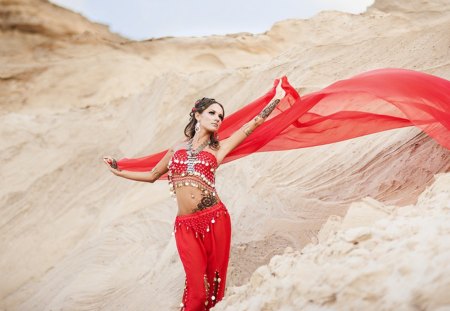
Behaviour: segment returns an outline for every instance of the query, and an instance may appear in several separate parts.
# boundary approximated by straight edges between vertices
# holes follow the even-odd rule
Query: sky
[[[291,18],[301,19],[308,18],[323,10],[336,10],[353,13],[363,13],[375,0],[278,0],[274,1],[246,0],[130,0],[51,0],[49,1],[81,14],[92,21],[109,25],[110,30],[130,39],[139,40],[170,36],[202,36],[215,34],[219,35],[242,32],[261,33],[269,30],[275,22]]]

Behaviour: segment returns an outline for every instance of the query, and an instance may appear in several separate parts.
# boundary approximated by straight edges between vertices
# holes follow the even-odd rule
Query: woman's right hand
[[[106,163],[109,170],[116,175],[118,175],[120,171],[117,167],[117,162],[113,157],[109,156],[104,156],[103,159],[104,162]]]

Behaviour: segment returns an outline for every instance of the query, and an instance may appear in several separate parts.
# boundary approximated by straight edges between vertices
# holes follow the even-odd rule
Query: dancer
[[[161,159],[151,171],[143,172],[120,170],[115,159],[109,156],[103,158],[108,167],[115,175],[132,180],[152,183],[159,179],[163,174],[168,173],[168,177],[171,195],[177,200],[178,210],[174,225],[174,233],[179,254],[186,274],[184,292],[180,306],[183,311],[191,311],[208,310],[224,297],[231,239],[231,222],[226,206],[221,200],[215,188],[215,172],[225,157],[258,127],[262,124],[279,103],[278,99],[271,102],[256,116],[225,139],[219,141],[218,132],[225,115],[223,105],[210,98],[202,98],[196,102],[190,113],[190,120],[184,131],[186,138],[172,145]]]

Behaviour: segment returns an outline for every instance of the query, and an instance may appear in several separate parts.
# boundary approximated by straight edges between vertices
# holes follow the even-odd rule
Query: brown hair
[[[225,116],[225,112],[223,106],[214,99],[210,98],[203,98],[196,101],[194,106],[189,114],[190,118],[189,122],[185,128],[184,132],[186,137],[190,139],[194,138],[195,132],[195,126],[197,121],[195,118],[195,112],[201,113],[205,110],[211,105],[215,103],[221,106],[223,113],[223,119]],[[211,143],[210,144],[211,148],[218,149],[219,143],[216,133],[210,133],[210,139]]]

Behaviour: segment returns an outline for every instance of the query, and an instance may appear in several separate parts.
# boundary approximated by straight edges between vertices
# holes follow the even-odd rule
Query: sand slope
[[[450,306],[450,266],[449,262],[450,226],[450,173],[436,176],[436,181],[420,195],[417,204],[399,208],[394,206],[388,206],[368,198],[352,204],[345,218],[341,220],[331,216],[323,230],[330,229],[328,234],[323,234],[319,245],[309,244],[300,251],[286,250],[285,254],[272,257],[269,264],[260,267],[253,273],[249,282],[242,286],[229,289],[227,299],[219,303],[213,310],[391,310],[448,310]]]

